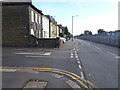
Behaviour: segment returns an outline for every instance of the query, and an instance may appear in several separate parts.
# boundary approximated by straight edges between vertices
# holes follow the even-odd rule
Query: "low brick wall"
[[[63,44],[61,40],[58,38],[39,38],[41,39],[36,38],[33,36],[31,36],[30,40],[31,38],[30,42],[31,40],[31,47],[39,47],[52,48],[58,48]]]
[[[12,42],[12,40],[6,43],[3,41],[2,46],[5,47],[35,47],[50,48],[59,48],[62,44],[63,46],[63,41],[58,38],[43,38],[39,39],[33,36],[27,36],[29,37],[24,38],[26,37],[20,39],[20,38],[17,39],[16,37],[16,41]]]

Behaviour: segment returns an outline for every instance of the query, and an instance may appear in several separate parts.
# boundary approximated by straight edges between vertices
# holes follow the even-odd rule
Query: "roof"
[[[44,15],[51,21],[49,22],[53,22],[56,26],[57,24],[57,23],[53,17],[49,15]]]
[[[42,14],[43,15],[42,11],[35,7],[32,3],[33,2],[8,2],[4,1],[6,2],[2,1],[2,6],[7,5],[26,5],[30,6],[38,12]]]

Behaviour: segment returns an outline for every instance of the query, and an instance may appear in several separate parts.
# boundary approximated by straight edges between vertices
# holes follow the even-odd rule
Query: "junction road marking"
[[[80,70],[82,68],[80,64],[79,66]]]
[[[116,59],[120,59],[120,56],[115,56]]]
[[[116,56],[118,55],[110,52],[106,52],[112,55]]]
[[[72,56],[71,54],[70,58],[74,58],[73,54]]]
[[[17,71],[22,70],[31,70],[41,72],[50,72],[55,73],[66,76],[70,78],[76,82],[80,84],[78,85],[85,87],[83,88],[88,88],[87,83],[92,87],[96,88],[96,86],[92,83],[89,81],[84,79],[83,73],[81,73],[81,77],[77,75],[74,73],[67,71],[53,68],[45,68],[31,67],[0,67],[0,69],[12,69]]]
[[[78,58],[77,54],[75,57]]]
[[[15,72],[17,70],[13,69],[0,69],[1,72]]]
[[[120,57],[119,55],[109,52],[106,52],[112,55],[117,59],[119,59]]]
[[[51,52],[45,52],[47,53],[40,52],[36,52],[34,53],[15,53],[15,54],[28,55],[43,55],[47,56],[51,55]]]
[[[43,55],[51,55],[51,52],[46,52],[48,53],[44,53]]]
[[[84,75],[82,71],[81,74],[81,78],[84,78]]]
[[[80,61],[78,61],[78,64],[80,64]]]
[[[96,46],[94,46],[95,48],[101,50],[101,49]]]
[[[44,56],[24,56],[26,57],[30,58],[28,57],[32,58],[36,58],[35,57],[37,58],[42,57]]]
[[[70,80],[64,82],[68,83],[67,84],[73,88],[81,88],[79,85],[74,82]]]

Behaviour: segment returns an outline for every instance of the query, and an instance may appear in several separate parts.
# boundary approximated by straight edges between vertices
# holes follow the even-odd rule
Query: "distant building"
[[[2,2],[2,32],[3,38],[2,36],[3,46],[27,46],[31,45],[31,41],[30,37],[33,36],[37,38],[41,38],[43,37],[42,24],[42,15],[43,15],[42,11],[41,11],[34,6],[33,6],[31,2]]]
[[[59,37],[60,35],[61,34],[63,33],[63,28],[61,24],[59,26],[58,24],[59,30]]]

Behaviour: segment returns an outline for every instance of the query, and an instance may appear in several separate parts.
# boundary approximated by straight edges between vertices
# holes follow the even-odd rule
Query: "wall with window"
[[[29,21],[30,25],[29,23],[30,27],[30,34],[38,38],[42,38],[42,17],[41,13],[37,12],[36,10],[31,7],[29,7]]]
[[[49,38],[49,19],[45,16],[43,14],[42,19],[43,31],[43,38]]]

